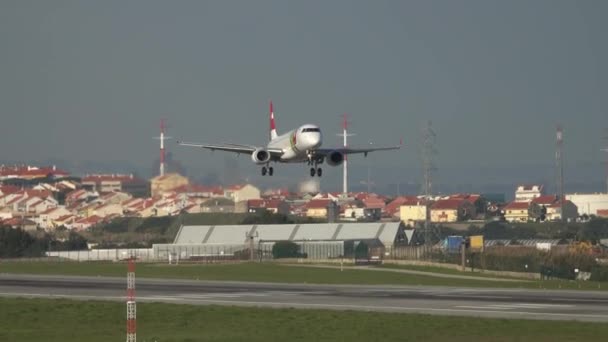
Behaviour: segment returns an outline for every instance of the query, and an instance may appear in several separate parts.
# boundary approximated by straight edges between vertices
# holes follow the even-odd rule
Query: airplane
[[[218,150],[250,155],[253,162],[258,165],[263,165],[260,172],[264,176],[274,174],[274,169],[269,163],[307,163],[310,167],[310,176],[322,176],[323,170],[318,165],[324,162],[331,166],[340,166],[344,161],[345,155],[354,154],[363,154],[367,157],[368,152],[387,150],[396,150],[401,148],[402,140],[399,145],[384,147],[356,148],[341,147],[333,148],[321,148],[322,142],[322,134],[319,126],[312,124],[306,124],[281,135],[277,133],[272,100],[269,104],[270,127],[268,145],[262,146],[223,143],[221,144],[206,144],[177,141],[178,145],[208,149],[213,151]]]

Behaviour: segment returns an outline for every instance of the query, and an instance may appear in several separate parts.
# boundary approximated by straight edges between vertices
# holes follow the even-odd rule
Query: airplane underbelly
[[[281,157],[281,161],[284,162],[298,162],[306,159],[305,153],[299,153],[293,149],[290,148],[285,151]]]

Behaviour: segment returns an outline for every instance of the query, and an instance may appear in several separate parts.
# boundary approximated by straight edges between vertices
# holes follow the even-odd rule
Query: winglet
[[[273,104],[271,100],[269,103],[270,127],[270,140],[272,140],[278,137],[277,130],[276,132],[276,127],[274,115]]]

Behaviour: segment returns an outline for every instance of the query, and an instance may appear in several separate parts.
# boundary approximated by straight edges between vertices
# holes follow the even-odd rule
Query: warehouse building
[[[259,225],[192,226],[182,226],[179,230],[173,244],[160,244],[154,245],[155,255],[159,255],[178,254],[182,259],[196,256],[231,255],[252,247],[256,249],[269,251],[277,241],[292,241],[299,245],[302,253],[306,253],[308,258],[321,259],[339,257],[343,255],[346,242],[373,241],[381,243],[389,254],[396,245],[406,244],[411,240],[414,230],[406,229],[402,223],[398,222],[390,223],[350,223]]]

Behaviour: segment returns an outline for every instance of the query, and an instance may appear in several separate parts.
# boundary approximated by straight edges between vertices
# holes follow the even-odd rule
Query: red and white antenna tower
[[[160,163],[159,170],[160,176],[164,176],[165,172],[165,152],[164,141],[172,138],[170,137],[166,137],[165,134],[166,127],[166,123],[165,119],[161,119],[160,124],[160,136],[155,138],[160,140]]]
[[[563,170],[564,172],[563,163],[563,129],[560,123],[556,127],[556,173],[557,177],[556,182],[557,195],[560,202],[560,206],[562,221],[564,218],[564,203],[565,199],[564,192],[564,179]]]
[[[348,136],[354,136],[354,134],[348,134],[348,126],[350,122],[349,120],[350,116],[345,112],[342,116],[342,123],[343,133],[337,135],[343,137],[343,145],[346,150],[348,144],[347,140]],[[344,197],[348,197],[348,165],[347,156],[345,153],[343,164],[343,193]]]
[[[131,257],[128,262],[127,285],[127,329],[126,342],[136,342],[136,311],[135,288],[135,258]]]

